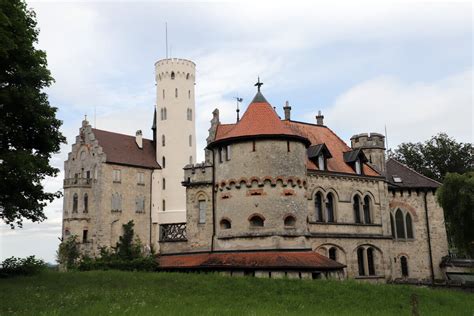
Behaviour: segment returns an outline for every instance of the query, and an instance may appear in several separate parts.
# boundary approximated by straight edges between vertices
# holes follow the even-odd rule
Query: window
[[[162,168],[165,168],[166,166],[166,159],[164,155],[162,158]]]
[[[144,213],[145,205],[145,198],[143,197],[137,197],[135,201],[135,209],[136,213]]]
[[[365,274],[364,256],[364,248],[358,248],[357,251],[358,268],[358,272],[359,276],[364,276]]]
[[[406,226],[407,238],[412,239],[413,239],[413,234],[412,221],[410,213],[407,212],[405,216],[406,224]]]
[[[322,200],[322,195],[319,191],[315,196],[315,200],[316,216],[316,221],[321,222],[323,222],[323,212],[322,205],[323,207]]]
[[[403,277],[407,277],[409,276],[408,267],[407,258],[404,256],[403,255],[400,259],[401,268],[401,272]]]
[[[79,212],[78,211],[78,197],[77,193],[74,193],[73,198],[73,208],[72,212],[75,213]]]
[[[191,156],[189,156],[189,164],[193,164],[193,157]]]
[[[218,151],[219,158],[219,162],[222,163],[223,161],[222,148],[219,148]]]
[[[165,190],[166,188],[166,180],[167,179],[163,178],[162,183],[162,189]]]
[[[371,222],[371,213],[370,211],[371,201],[369,196],[365,196],[364,199],[363,211],[364,213],[364,219],[366,224],[370,224]]]
[[[192,98],[191,97],[191,92],[192,91],[188,90],[188,99]],[[186,76],[189,77],[189,74]],[[187,79],[188,79],[188,78],[187,77]]]
[[[164,120],[164,110],[162,107],[160,110],[160,116],[161,120]]]
[[[86,178],[89,179],[90,179],[90,171],[86,171]]]
[[[361,168],[361,164],[360,159],[357,159],[355,162],[355,169],[357,174],[361,174],[362,172]]]
[[[326,206],[327,214],[327,222],[333,222],[335,221],[334,216],[334,198],[332,193],[329,193],[327,196]]]
[[[163,88],[162,93],[162,98],[165,99],[165,91]]]
[[[399,209],[398,209],[395,214],[396,233],[397,238],[400,239],[406,239],[405,229],[404,224],[403,212]]]
[[[162,147],[165,147],[166,143],[165,135],[163,133],[162,138]]]
[[[167,108],[164,108],[164,120],[167,120]]]
[[[66,237],[67,236],[71,236],[69,235],[71,234],[69,229],[66,229],[64,233]]]
[[[256,150],[256,143],[254,140],[252,143],[252,151],[255,152]]]
[[[121,182],[121,170],[117,169],[114,169],[113,172],[113,182],[117,182],[117,183]]]
[[[144,185],[144,173],[142,172],[138,172],[137,175],[137,184],[140,185]]]
[[[166,202],[164,198],[162,201],[162,210],[165,211],[166,209]]]
[[[323,171],[324,169],[325,171],[325,159],[323,154],[319,154],[321,155],[318,155],[318,169]]]
[[[291,227],[295,226],[296,222],[296,218],[294,216],[290,215],[289,215],[285,217],[284,222],[284,226],[287,227]]]
[[[173,72],[171,72],[171,79],[174,80],[175,78],[175,73]]]
[[[231,158],[231,146],[229,145],[227,145],[226,150],[226,159],[228,162]]]
[[[220,222],[220,228],[224,230],[227,229],[231,229],[231,222],[227,219],[222,219]]]
[[[188,138],[189,147],[192,147],[192,135],[189,135]]]
[[[89,194],[85,193],[83,198],[83,202],[84,206],[83,213],[88,213],[88,195]]]
[[[256,228],[259,227],[263,227],[264,225],[264,218],[259,215],[254,215],[249,219],[250,227]]]
[[[395,228],[394,223],[393,216],[394,215],[390,214],[390,218],[391,230],[392,237],[395,238],[396,236],[395,232]]]
[[[188,72],[186,75],[186,79],[189,79],[189,75],[190,76]]]
[[[82,243],[87,243],[88,241],[88,230],[83,230]]]
[[[188,108],[187,111],[187,120],[192,121],[192,109]]]
[[[178,90],[179,89],[175,88],[175,98],[178,98]]]
[[[357,195],[355,195],[353,199],[353,205],[354,217],[355,223],[361,223],[360,208],[360,197]]]
[[[367,251],[367,255],[368,273],[370,275],[375,275],[374,257],[374,249],[372,248],[368,248]]]
[[[337,249],[334,247],[333,247],[329,249],[329,258],[335,261],[337,261]]]
[[[291,142],[287,141],[287,152],[290,152],[290,143]]]
[[[115,212],[120,212],[122,210],[121,199],[121,195],[118,193],[114,193],[116,194],[112,194],[112,211]]]
[[[199,213],[199,224],[204,224],[206,221],[206,209],[207,209],[206,205],[206,201],[204,200],[200,200],[198,201]]]

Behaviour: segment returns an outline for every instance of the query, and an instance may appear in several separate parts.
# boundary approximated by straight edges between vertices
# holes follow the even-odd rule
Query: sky
[[[47,191],[62,191],[63,169],[65,160],[85,115],[97,128],[133,135],[139,129],[150,139],[155,97],[154,63],[165,57],[165,22],[168,26],[168,41],[171,57],[190,59],[196,63],[196,117],[198,160],[203,159],[203,150],[213,109],[219,108],[222,123],[235,122],[235,96],[242,97],[244,110],[256,92],[254,85],[259,75],[263,84],[262,93],[283,117],[282,107],[288,100],[292,108],[292,119],[315,123],[315,115],[320,109],[325,117],[324,123],[348,143],[352,135],[364,132],[387,132],[388,148],[396,148],[399,143],[423,141],[442,131],[462,142],[473,142],[472,69],[473,6],[471,2],[407,1],[373,2],[273,2],[175,2],[83,1],[79,2],[27,1],[29,7],[35,10],[40,31],[38,48],[45,50],[55,83],[46,90],[51,104],[58,108],[58,116],[63,122],[62,131],[68,141],[51,160],[51,164],[61,170],[57,177],[45,179],[44,184]],[[0,224],[0,260],[12,256],[34,255],[53,263],[61,234],[62,199],[57,199],[46,207],[47,220],[41,223],[25,223],[23,227],[12,230],[6,224]]]

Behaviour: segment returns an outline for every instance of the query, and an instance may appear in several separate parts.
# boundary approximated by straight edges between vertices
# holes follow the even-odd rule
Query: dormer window
[[[360,159],[357,159],[355,162],[355,170],[357,174],[361,174],[362,170],[361,169],[361,164]]]
[[[327,170],[327,159],[332,158],[332,156],[326,145],[323,143],[324,144],[313,145],[309,147],[307,151],[308,157],[317,167],[318,169],[322,171]]]
[[[393,182],[397,183],[401,183],[403,182],[401,177],[397,176],[398,175],[393,175]]]
[[[351,151],[345,152],[343,154],[344,161],[352,167],[356,174],[362,175],[363,173],[363,163],[367,162],[368,161],[366,157],[361,149],[356,149]]]

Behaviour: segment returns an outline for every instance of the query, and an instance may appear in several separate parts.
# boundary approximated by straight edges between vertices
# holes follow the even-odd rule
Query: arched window
[[[204,224],[206,221],[206,215],[207,205],[206,200],[202,199],[201,198],[198,202],[199,214],[199,222],[200,224]]]
[[[391,229],[391,233],[393,238],[396,238],[395,229],[394,223],[393,216],[394,215],[390,214],[390,219]]]
[[[220,222],[220,228],[223,229],[231,229],[231,222],[227,219],[222,219]]]
[[[406,228],[407,238],[411,239],[413,238],[413,234],[412,221],[411,216],[407,211],[406,215],[405,220],[406,218]]]
[[[162,138],[162,146],[165,147],[166,143],[165,136],[163,133]]]
[[[358,248],[357,251],[358,268],[358,272],[359,276],[364,276],[365,274],[364,256],[364,249],[362,248]]]
[[[355,223],[361,223],[360,208],[360,197],[357,195],[355,195],[353,199],[353,205],[354,217]]]
[[[263,227],[264,225],[264,218],[259,215],[254,215],[249,219],[250,227]]]
[[[323,208],[322,199],[322,195],[319,191],[315,196],[315,200],[316,216],[316,221],[321,222],[323,222]]]
[[[399,209],[398,209],[395,214],[396,233],[396,237],[399,239],[405,239],[406,237],[405,231],[403,214],[401,210]]]
[[[295,226],[296,222],[296,218],[294,216],[290,215],[289,215],[285,217],[284,222],[284,226],[288,227],[292,227]]]
[[[166,166],[166,159],[163,155],[162,160],[162,168],[165,168]]]
[[[369,196],[365,196],[364,199],[363,212],[364,210],[364,219],[366,224],[370,224],[371,222],[371,209],[370,211],[371,204],[371,200]]]
[[[78,197],[77,193],[74,193],[73,198],[73,211],[71,212],[76,213],[77,213],[78,209]]]
[[[175,78],[175,73],[173,72],[171,72],[171,79],[174,80]]]
[[[330,248],[328,254],[329,254],[329,258],[335,261],[337,261],[337,249],[335,247],[331,247],[333,248]]]
[[[367,251],[367,255],[368,273],[370,275],[375,275],[374,255],[374,249],[372,248],[368,248]]]
[[[404,256],[403,255],[400,259],[401,268],[401,272],[403,277],[407,277],[409,276],[408,267],[407,258]]]
[[[178,90],[179,89],[175,88],[175,98],[178,98]]]
[[[329,193],[327,196],[326,206],[327,216],[327,222],[334,222],[334,198],[332,193]]]
[[[83,211],[84,213],[88,213],[88,195],[89,194],[85,193],[83,199],[84,208]]]

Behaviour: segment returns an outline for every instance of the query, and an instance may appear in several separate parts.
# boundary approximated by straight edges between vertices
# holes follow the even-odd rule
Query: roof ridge
[[[407,165],[402,163],[397,160],[393,158],[389,158],[387,161],[391,160],[408,169],[418,175],[424,178],[434,182],[440,185],[442,185],[442,183],[437,181],[437,180],[432,179],[418,172]]]
[[[135,138],[136,136],[124,134],[122,133],[113,132],[105,130],[94,128],[90,128],[93,130],[91,131],[96,131],[109,133],[123,136],[128,137]],[[152,139],[144,138],[142,138],[142,140],[153,141]]]

